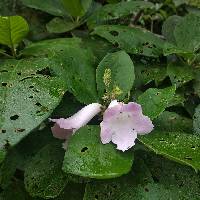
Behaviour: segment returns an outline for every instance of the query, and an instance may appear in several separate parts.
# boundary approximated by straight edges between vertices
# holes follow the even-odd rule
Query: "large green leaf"
[[[192,80],[193,78],[194,80],[194,72],[191,66],[185,65],[187,64],[174,63],[170,63],[169,65],[168,63],[167,69],[167,73],[170,78],[171,81],[173,85],[176,85],[176,87],[180,87],[184,85],[186,83]]]
[[[0,15],[0,44],[3,44],[8,46],[13,49],[14,49],[16,45],[18,45],[21,41],[27,34],[29,30],[28,24],[27,23],[25,19],[20,16],[16,16],[2,17]]]
[[[107,88],[107,92],[111,94],[115,87],[119,87],[122,93],[121,95],[116,98],[121,99],[123,99],[131,89],[133,85],[135,77],[134,68],[133,62],[127,53],[123,51],[117,51],[119,52],[111,53],[107,54],[99,64],[97,68],[97,79],[96,77],[97,84],[97,88],[99,93],[99,97],[103,97],[103,96],[106,89]],[[110,79],[109,87],[105,87],[104,79],[104,75],[106,70],[110,70],[111,75]]]
[[[108,23],[109,20],[117,19],[122,17],[125,16],[132,14],[136,12],[136,13],[143,9],[150,8],[154,6],[152,3],[143,1],[130,1],[126,2],[122,2],[115,4],[107,4],[101,8],[97,11],[90,17],[89,18],[87,22],[88,26],[91,28],[95,27],[97,25]]]
[[[68,0],[61,0],[65,8],[70,15],[74,17],[81,16],[82,16],[86,13],[92,2],[92,0],[72,0],[74,1]]]
[[[180,23],[179,22],[175,28],[174,33],[174,34],[176,41],[177,46],[188,51],[193,52],[197,51],[200,47],[200,25],[199,27],[200,20],[200,16],[198,15],[192,14],[188,14],[182,19]]]
[[[68,145],[63,164],[63,168],[64,172],[85,177],[101,179],[111,178],[118,177],[129,172],[131,168],[133,160],[133,152],[130,150],[124,153],[121,152],[115,149],[115,147],[113,144],[109,144],[103,145],[100,140],[100,130],[99,126],[86,126],[77,131],[71,138]]]
[[[57,66],[54,69],[54,74],[58,75],[64,79],[67,86],[70,92],[74,94],[74,95],[80,102],[88,104],[89,103],[97,102],[98,100],[96,88],[95,71],[95,57],[91,50],[81,46],[81,40],[77,38],[71,38],[63,39],[59,38],[61,39],[48,40],[36,43],[31,45],[25,49],[22,53],[25,55],[29,55],[40,56],[40,51],[42,55],[46,55],[50,56]]]
[[[35,196],[45,198],[53,198],[59,196],[59,195],[65,187],[67,183],[67,179],[62,170],[62,163],[64,155],[64,150],[60,147],[62,147],[60,142],[55,142],[57,143],[51,143],[47,145],[43,148],[36,154],[28,165],[25,170],[25,175],[24,173],[25,178],[24,180],[26,189],[29,193],[31,196]]]
[[[10,147],[15,145],[23,138],[27,135],[35,128],[45,119],[46,119],[59,103],[63,95],[66,90],[66,85],[62,79],[53,76],[50,71],[50,67],[55,68],[58,66],[46,58],[39,58],[37,59],[11,60],[5,60],[4,62],[0,62],[0,81],[2,84],[0,88],[0,94],[1,92],[0,101],[0,128],[1,132],[0,143],[0,154],[5,154],[6,150]]]
[[[43,1],[39,0],[22,0],[22,3],[26,6],[28,7],[37,9],[48,13],[56,16],[66,16],[67,14],[67,13],[63,7],[62,2],[61,4],[61,0],[47,0]]]
[[[108,181],[102,181],[87,183],[85,192],[84,200],[98,199],[99,200],[150,200],[159,200],[163,199],[170,200],[180,200],[189,199],[194,200],[199,199],[199,188],[200,180],[198,175],[191,169],[187,167],[157,156],[151,156],[144,153],[146,152],[140,152],[136,154],[135,164],[134,164],[132,173],[127,176],[112,180]]]
[[[154,57],[158,57],[158,56],[162,55],[165,42],[158,36],[144,29],[133,27],[124,26],[116,25],[103,25],[95,27],[95,28],[92,34],[94,35],[95,34],[100,36],[106,39],[110,42],[122,49],[128,52],[128,53],[137,54]]]
[[[190,166],[196,170],[200,170],[200,138],[197,136],[192,134],[188,134],[183,132],[171,132],[157,131],[153,131],[153,132],[147,135],[138,137],[139,141],[156,153],[162,155],[167,158],[186,165]]]
[[[152,88],[151,88],[147,90],[141,95],[138,97],[138,101],[137,102],[142,105],[143,113],[148,116],[152,119],[154,119],[157,117],[166,109],[173,98],[174,97],[176,88],[173,86],[170,87],[162,89]]]

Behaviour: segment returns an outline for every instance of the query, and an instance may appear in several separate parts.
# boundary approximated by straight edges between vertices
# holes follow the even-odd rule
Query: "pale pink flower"
[[[94,116],[98,114],[101,110],[102,105],[98,103],[93,103],[86,106],[72,116],[66,119],[62,118],[58,119],[50,119],[50,121],[55,122],[54,126],[51,129],[53,133],[54,137],[58,138],[59,139],[64,139],[66,140],[74,133],[80,128],[86,125]]]
[[[104,144],[108,143],[112,141],[113,143],[117,145],[117,149],[120,150],[125,151],[134,146],[136,138],[137,138],[137,134],[141,134],[139,135],[150,133],[153,129],[154,127],[150,118],[144,115],[143,116],[141,105],[137,104],[138,103],[131,102],[127,104],[125,104],[121,102],[117,102],[117,100],[115,100],[111,102],[109,106],[106,110],[103,116],[103,120],[100,125],[101,127],[101,140],[103,144]]]

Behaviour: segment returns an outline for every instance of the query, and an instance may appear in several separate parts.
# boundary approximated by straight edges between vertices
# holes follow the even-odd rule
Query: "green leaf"
[[[155,84],[158,85],[165,79],[167,75],[166,71],[166,67],[164,65],[156,64],[158,63],[152,64],[144,64],[140,62],[136,62],[138,63],[134,63],[135,67],[135,74],[136,78],[135,80],[134,87],[138,88],[151,82],[151,81],[155,81]],[[157,66],[158,65],[160,66]]]
[[[197,51],[200,47],[200,25],[199,27],[200,20],[200,16],[198,15],[192,14],[188,14],[182,19],[180,23],[179,22],[175,28],[174,33],[174,34],[176,41],[177,46],[188,51],[193,52]]]
[[[68,0],[62,0],[62,2],[65,8],[70,15],[74,17],[82,16],[86,13],[92,2],[92,0],[72,0],[74,1]]]
[[[29,30],[29,27],[25,19],[20,16],[16,16],[2,17],[0,15],[0,44],[3,44],[8,46],[14,50],[15,48],[27,34]]]
[[[192,67],[185,64],[175,63],[170,63],[169,65],[168,63],[167,69],[167,73],[170,78],[171,81],[173,85],[176,85],[176,87],[180,87],[184,85],[186,83],[192,80],[193,78],[194,80],[194,72]]]
[[[82,41],[81,46],[85,48],[86,47],[92,51],[96,58],[96,64],[98,65],[99,63],[106,55],[108,53],[115,51],[115,50],[112,44],[111,45],[108,41],[104,40],[105,39],[90,37],[92,38],[83,38]]]
[[[135,77],[134,68],[133,62],[127,53],[123,51],[117,51],[119,52],[111,53],[107,54],[99,64],[97,68],[96,76],[98,77],[96,78],[97,84],[97,88],[99,95],[100,98],[102,98],[106,89],[106,87],[104,83],[104,76],[105,70],[109,69],[111,72],[111,80],[109,84],[108,91],[106,92],[111,93],[118,86],[122,93],[119,97],[116,98],[121,99],[123,99],[131,89],[133,85]]]
[[[33,196],[45,198],[54,198],[58,196],[62,191],[65,187],[67,183],[67,179],[62,170],[62,163],[64,155],[64,150],[63,150],[60,142],[55,142],[57,143],[52,143],[47,145],[43,148],[34,156],[32,160],[28,165],[25,170],[24,179],[26,189],[32,197]]]
[[[18,160],[18,156],[16,152],[14,150],[10,150],[12,151],[9,151],[6,157],[0,166],[0,186],[1,188],[5,188],[9,185],[14,174],[16,170]]]
[[[7,149],[15,145],[26,136],[35,128],[45,119],[47,118],[59,103],[63,95],[66,90],[66,86],[64,82],[61,78],[56,77],[51,74],[50,69],[54,67],[54,63],[51,63],[49,59],[45,58],[37,58],[39,59],[5,60],[4,62],[0,62],[0,82],[2,83],[2,87],[0,89],[1,96],[0,97],[0,127],[1,133],[0,142],[0,153],[2,156],[2,150],[5,153]]]
[[[66,16],[67,14],[67,13],[63,7],[63,6],[60,0],[47,0],[43,1],[39,0],[21,0],[24,5],[28,7],[40,10],[48,13],[52,15],[59,16]]]
[[[17,156],[17,169],[20,169],[22,172],[30,162],[35,155],[45,146],[50,143],[55,142],[56,138],[52,137],[52,132],[50,128],[51,127],[47,127],[42,130],[33,131],[14,147],[13,150]]]
[[[132,27],[116,25],[103,25],[95,27],[95,28],[92,34],[93,35],[95,34],[100,36],[108,40],[108,41],[131,54],[136,54],[154,57],[158,57],[158,56],[162,55],[165,42],[161,38],[154,34],[144,29]]]
[[[200,135],[200,105],[199,105],[195,108],[195,112],[193,118],[193,123],[194,133],[198,135]]]
[[[141,104],[143,111],[144,114],[148,116],[152,119],[154,119],[160,115],[168,106],[168,105],[173,98],[174,97],[176,88],[173,85],[172,87],[168,87],[163,89],[151,88],[147,90],[141,95],[138,98],[138,103]]]
[[[167,158],[186,165],[190,166],[196,170],[196,171],[200,169],[200,138],[194,135],[181,132],[171,132],[157,131],[153,131],[153,132],[147,135],[138,137],[139,141],[143,143],[146,146],[157,154],[163,155],[163,156]]]
[[[68,145],[63,164],[63,168],[64,172],[85,177],[101,179],[111,178],[118,177],[129,172],[131,168],[133,160],[133,153],[131,150],[123,153],[115,149],[115,147],[113,144],[109,144],[103,145],[100,140],[100,130],[99,126],[86,126],[77,131],[71,138]]]
[[[70,48],[66,48],[62,51],[57,53],[53,58],[54,59],[59,63],[60,63],[61,68],[63,65],[65,72],[62,77],[65,78],[66,84],[69,91],[82,103],[88,104],[91,103],[98,102],[97,89],[96,91],[95,68],[95,58],[93,54],[90,50],[81,48],[82,47],[76,48],[78,47],[68,47]],[[61,70],[57,68],[57,72],[61,77],[60,71]]]
[[[190,118],[187,118],[177,114],[177,113],[165,111],[156,119],[155,119],[153,123],[156,128],[157,129],[161,131],[178,132],[191,132],[191,134],[193,130],[192,121]]]
[[[53,200],[83,200],[83,196],[85,191],[85,185],[83,184],[79,184],[71,182],[69,182],[64,190],[59,196],[60,197],[58,197]]]
[[[168,107],[175,106],[184,106],[184,104],[186,100],[184,96],[184,93],[180,94],[182,93],[176,93],[170,101],[169,100]]]
[[[32,43],[29,45],[24,49],[20,52],[25,56],[37,56],[42,57],[40,56],[45,56],[46,54],[51,55],[51,56],[56,54],[56,52],[63,51],[65,48],[72,47],[70,46],[80,48],[79,45],[81,44],[81,40],[82,39],[74,37],[76,38],[61,38],[46,40],[33,43]]]
[[[84,200],[98,199],[99,200],[142,200],[159,200],[164,199],[168,200],[185,199],[190,199],[194,200],[199,199],[199,185],[200,181],[199,176],[193,170],[186,166],[183,166],[157,156],[151,156],[143,152],[136,152],[136,158],[132,173],[127,176],[115,179],[108,181],[94,181],[86,185]]]
[[[95,70],[95,57],[90,49],[83,47],[79,38],[70,38],[64,39],[60,39],[48,40],[36,43],[31,45],[22,52],[25,55],[29,55],[40,56],[42,51],[42,55],[47,54],[51,58],[54,63],[54,73],[62,78],[67,86],[69,91],[74,94],[75,97],[81,102],[87,104],[97,102],[98,98],[96,89]]]
[[[177,24],[181,22],[182,18],[182,17],[175,15],[168,17],[163,24],[162,29],[162,34],[167,40],[168,41],[174,44],[176,44],[176,40],[174,34],[174,30]]]
[[[87,21],[87,26],[88,24],[89,28],[93,28],[97,25],[101,25],[107,23],[108,23],[109,20],[119,19],[120,18],[131,14],[136,13],[143,9],[150,8],[154,6],[152,3],[143,1],[129,1],[127,2],[122,2],[114,4],[107,4],[101,8],[97,11],[91,16],[89,18]]]
[[[47,23],[46,27],[49,33],[62,33],[70,31],[74,29],[80,25],[80,23],[76,22],[74,22],[64,19],[57,17],[53,18],[49,23]]]

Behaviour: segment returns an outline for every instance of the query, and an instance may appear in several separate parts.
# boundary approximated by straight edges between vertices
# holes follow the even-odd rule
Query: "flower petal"
[[[80,128],[83,126],[84,126],[96,115],[101,111],[101,104],[95,103],[93,103],[88,105],[83,108],[78,112],[72,116],[66,119],[62,118],[58,119],[51,119],[49,120],[56,123],[52,128],[53,135],[57,138],[62,139],[67,139],[70,134],[74,133]]]
[[[135,117],[134,116],[133,124],[133,128],[136,130],[138,134],[142,135],[150,133],[153,130],[154,126],[152,123],[152,122],[149,117],[146,116],[142,114],[139,115]]]
[[[112,135],[112,142],[115,144],[117,144],[117,149],[120,150],[125,151],[129,149],[133,146],[135,145],[135,141],[137,137],[137,132],[135,130],[129,129],[125,127],[123,128],[125,129],[119,130]]]
[[[59,124],[55,123],[53,127],[51,129],[54,137],[60,139],[67,139],[72,135],[73,131],[72,129],[66,129],[60,128]]]
[[[109,127],[106,126],[106,123],[102,122],[100,123],[101,129],[101,133],[100,134],[102,143],[105,144],[110,142],[112,138],[112,132],[109,128]]]

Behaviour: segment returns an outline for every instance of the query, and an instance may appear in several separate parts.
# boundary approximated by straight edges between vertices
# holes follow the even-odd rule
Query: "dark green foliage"
[[[200,179],[199,175],[200,163],[200,14],[199,0],[163,0],[135,1],[113,0],[48,0],[44,1],[36,0],[0,0],[0,7],[0,186],[0,200],[42,200],[46,199],[65,200],[200,200]],[[141,105],[143,114],[151,118],[155,130],[146,135],[138,135],[132,148],[124,152],[117,150],[115,143],[102,144],[100,134],[103,115],[111,100],[116,100],[123,103],[136,102]],[[101,112],[90,121],[87,125],[76,130],[77,123],[84,119],[84,115],[73,123],[68,123],[73,117],[64,122],[64,126],[75,132],[67,141],[54,138],[51,129],[55,124],[48,119],[69,118],[86,105],[92,103],[102,103]],[[117,126],[121,127],[127,124],[119,121]],[[112,141],[116,133],[112,132]],[[114,126],[112,119],[109,125]],[[104,121],[109,120],[104,115]]]

